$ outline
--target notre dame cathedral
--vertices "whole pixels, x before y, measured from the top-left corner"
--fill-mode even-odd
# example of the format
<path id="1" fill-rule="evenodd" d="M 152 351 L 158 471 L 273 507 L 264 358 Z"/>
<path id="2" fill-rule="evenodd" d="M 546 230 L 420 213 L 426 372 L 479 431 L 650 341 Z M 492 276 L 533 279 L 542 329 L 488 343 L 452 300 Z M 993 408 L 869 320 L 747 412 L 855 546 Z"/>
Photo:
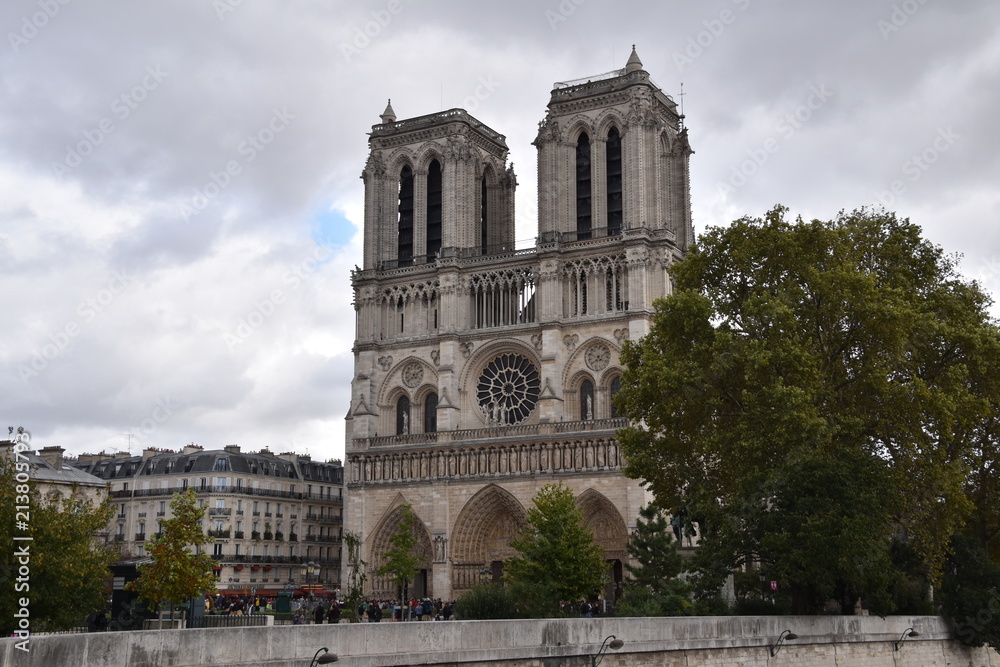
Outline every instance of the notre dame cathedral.
<path id="1" fill-rule="evenodd" d="M 693 238 L 688 167 L 692 152 L 677 104 L 651 80 L 634 49 L 624 69 L 555 85 L 535 142 L 538 158 L 538 228 L 534 247 L 515 249 L 515 179 L 504 137 L 460 108 L 399 121 L 390 104 L 370 133 L 370 153 L 362 174 L 365 190 L 363 267 L 352 272 L 356 316 L 355 367 L 346 432 L 346 527 L 362 539 L 362 556 L 369 566 L 369 595 L 394 597 L 393 585 L 372 575 L 400 521 L 400 505 L 409 503 L 415 512 L 422 569 L 413 594 L 451 599 L 485 579 L 502 577 L 503 562 L 514 554 L 509 542 L 526 523 L 526 510 L 542 485 L 560 482 L 571 489 L 609 563 L 609 574 L 620 583 L 628 538 L 649 495 L 636 481 L 623 477 L 615 429 L 624 425 L 612 401 L 620 385 L 622 342 L 644 336 L 650 327 L 654 300 L 672 290 L 667 268 L 682 257 Z"/>

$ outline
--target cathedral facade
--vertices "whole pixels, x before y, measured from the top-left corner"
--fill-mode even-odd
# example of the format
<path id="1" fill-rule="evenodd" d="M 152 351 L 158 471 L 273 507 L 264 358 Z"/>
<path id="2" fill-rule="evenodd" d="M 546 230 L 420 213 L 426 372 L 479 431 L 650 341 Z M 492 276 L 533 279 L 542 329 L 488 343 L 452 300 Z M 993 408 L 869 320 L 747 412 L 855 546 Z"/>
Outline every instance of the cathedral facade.
<path id="1" fill-rule="evenodd" d="M 526 510 L 542 485 L 559 482 L 571 489 L 607 560 L 611 577 L 620 582 L 628 538 L 650 494 L 624 475 L 615 430 L 625 425 L 612 403 L 623 371 L 618 356 L 624 340 L 641 338 L 650 328 L 654 300 L 671 290 L 667 267 L 682 258 L 693 237 L 690 208 L 687 132 L 675 102 L 653 83 L 634 50 L 625 68 L 583 80 L 556 84 L 535 142 L 538 155 L 538 228 L 534 247 L 514 248 L 515 179 L 504 137 L 460 108 L 399 121 L 389 104 L 369 136 L 370 153 L 362 175 L 365 187 L 364 264 L 352 273 L 356 319 L 355 361 L 351 407 L 347 418 L 345 527 L 362 539 L 362 556 L 369 566 L 368 594 L 394 597 L 392 584 L 372 575 L 397 528 L 404 503 L 417 515 L 418 550 L 422 563 L 414 594 L 450 599 L 486 579 L 502 577 L 504 561 L 514 554 L 509 542 L 526 524 Z"/>

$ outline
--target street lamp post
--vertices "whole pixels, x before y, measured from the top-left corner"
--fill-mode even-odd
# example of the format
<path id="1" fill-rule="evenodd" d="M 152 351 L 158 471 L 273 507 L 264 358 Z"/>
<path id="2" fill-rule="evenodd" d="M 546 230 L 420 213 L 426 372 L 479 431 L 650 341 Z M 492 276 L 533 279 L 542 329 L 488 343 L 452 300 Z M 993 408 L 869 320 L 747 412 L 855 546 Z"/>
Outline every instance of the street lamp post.
<path id="1" fill-rule="evenodd" d="M 333 663 L 338 661 L 338 656 L 328 652 L 328 648 L 324 647 L 318 650 L 314 656 L 310 664 L 310 667 L 314 667 L 317 665 Z"/>
<path id="2" fill-rule="evenodd" d="M 302 575 L 306 577 L 306 588 L 309 594 L 310 600 L 311 602 L 313 598 L 313 590 L 309 587 L 310 577 L 318 569 L 316 563 L 312 561 L 309 561 L 301 566 L 300 571 Z"/>
<path id="3" fill-rule="evenodd" d="M 597 654 L 591 657 L 591 661 L 592 667 L 596 667 L 600 664 L 607 649 L 616 650 L 620 649 L 625 642 L 614 635 L 609 635 L 604 641 L 600 649 Z"/>

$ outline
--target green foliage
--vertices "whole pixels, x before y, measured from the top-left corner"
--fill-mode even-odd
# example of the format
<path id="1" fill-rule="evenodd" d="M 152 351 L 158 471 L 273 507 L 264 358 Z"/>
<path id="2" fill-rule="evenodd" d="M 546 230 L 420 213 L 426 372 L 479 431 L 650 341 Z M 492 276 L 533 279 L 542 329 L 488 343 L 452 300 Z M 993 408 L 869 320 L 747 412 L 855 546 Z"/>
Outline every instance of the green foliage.
<path id="1" fill-rule="evenodd" d="M 625 563 L 624 566 L 632 578 L 628 586 L 646 588 L 655 595 L 664 596 L 673 595 L 686 596 L 690 591 L 690 585 L 677 577 L 687 568 L 684 560 L 677 550 L 677 545 L 673 537 L 673 529 L 661 511 L 652 504 L 640 509 L 640 515 L 636 521 L 636 531 L 627 546 L 628 553 L 638 564 Z"/>
<path id="2" fill-rule="evenodd" d="M 116 560 L 118 554 L 94 534 L 105 532 L 115 509 L 107 502 L 95 507 L 89 502 L 67 498 L 51 504 L 32 490 L 28 504 L 15 478 L 16 472 L 29 472 L 26 462 L 20 462 L 22 469 L 15 469 L 15 462 L 0 458 L 0 542 L 10 551 L 0 564 L 0 633 L 6 637 L 15 631 L 14 613 L 20 608 L 19 598 L 29 598 L 30 632 L 63 630 L 80 626 L 88 614 L 106 606 L 105 589 L 110 572 L 108 566 Z M 13 556 L 14 551 L 26 547 L 29 553 L 27 567 L 31 568 L 26 580 L 18 581 L 18 559 Z M 29 531 L 15 530 L 17 520 L 25 518 L 17 515 L 17 506 L 29 505 L 28 514 Z M 13 541 L 15 536 L 31 535 L 32 541 Z"/>
<path id="3" fill-rule="evenodd" d="M 982 538 L 997 537 L 997 475 L 987 474 L 996 458 L 996 430 L 983 429 L 1000 413 L 1000 330 L 988 314 L 989 298 L 955 272 L 956 259 L 922 238 L 919 227 L 885 212 L 860 211 L 825 222 L 788 222 L 780 206 L 761 219 L 745 218 L 705 234 L 689 257 L 671 268 L 675 293 L 657 302 L 652 329 L 640 342 L 626 342 L 621 359 L 627 368 L 616 403 L 633 425 L 618 432 L 629 475 L 647 482 L 661 507 L 673 513 L 686 507 L 703 530 L 697 564 L 702 596 L 740 565 L 761 561 L 768 577 L 790 592 L 795 611 L 818 610 L 829 596 L 845 604 L 857 594 L 882 613 L 891 607 L 889 541 L 896 526 L 901 524 L 931 582 L 939 582 L 950 536 L 960 531 L 969 517 L 980 520 Z"/>
<path id="4" fill-rule="evenodd" d="M 461 596 L 455 603 L 454 613 L 457 620 L 488 620 L 521 618 L 521 614 L 518 609 L 515 599 L 508 587 L 497 583 L 487 583 L 476 586 Z"/>
<path id="5" fill-rule="evenodd" d="M 953 552 L 946 565 L 940 599 L 945 613 L 953 619 L 957 637 L 963 644 L 976 647 L 986 645 L 1000 651 L 1000 568 L 992 561 L 983 545 L 976 539 L 957 535 L 952 541 Z"/>
<path id="6" fill-rule="evenodd" d="M 361 557 L 361 539 L 356 533 L 349 531 L 344 531 L 343 541 L 347 548 L 348 556 L 348 575 L 347 590 L 345 596 L 347 618 L 353 623 L 362 621 L 358 614 L 358 609 L 364 598 L 364 587 L 367 576 L 364 571 L 366 563 Z"/>
<path id="7" fill-rule="evenodd" d="M 660 617 L 693 615 L 696 609 L 695 605 L 683 595 L 657 593 L 645 586 L 632 586 L 627 588 L 615 605 L 614 612 L 617 617 Z"/>
<path id="8" fill-rule="evenodd" d="M 416 518 L 409 503 L 400 506 L 401 518 L 396 531 L 390 539 L 390 548 L 382 557 L 382 564 L 376 571 L 377 576 L 390 576 L 391 580 L 401 589 L 401 599 L 407 598 L 407 586 L 416 576 L 420 562 L 415 550 L 417 539 L 415 528 Z"/>
<path id="9" fill-rule="evenodd" d="M 542 601 L 546 608 L 543 613 L 548 616 L 558 614 L 558 601 L 573 602 L 597 594 L 602 586 L 606 566 L 601 548 L 596 544 L 590 531 L 584 526 L 582 512 L 576 507 L 573 492 L 561 484 L 543 486 L 533 500 L 533 507 L 527 511 L 528 526 L 511 544 L 521 555 L 506 562 L 505 570 L 509 580 L 527 586 L 527 596 L 518 598 L 518 603 L 530 605 L 534 601 Z"/>
<path id="10" fill-rule="evenodd" d="M 154 536 L 148 550 L 153 562 L 140 566 L 138 579 L 126 585 L 126 589 L 135 591 L 140 598 L 148 602 L 150 609 L 158 609 L 161 604 L 179 605 L 192 598 L 216 591 L 215 578 L 212 571 L 214 560 L 206 553 L 195 554 L 190 551 L 191 547 L 201 547 L 211 541 L 202 530 L 202 522 L 206 509 L 197 505 L 196 494 L 192 488 L 184 492 L 174 494 L 170 503 L 172 518 L 161 521 L 161 536 Z"/>

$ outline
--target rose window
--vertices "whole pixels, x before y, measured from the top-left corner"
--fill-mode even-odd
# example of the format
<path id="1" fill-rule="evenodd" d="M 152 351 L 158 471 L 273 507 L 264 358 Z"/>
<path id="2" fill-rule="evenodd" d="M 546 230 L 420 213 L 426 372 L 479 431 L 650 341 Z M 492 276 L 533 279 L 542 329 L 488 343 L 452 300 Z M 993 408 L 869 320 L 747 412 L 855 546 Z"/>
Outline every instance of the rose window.
<path id="1" fill-rule="evenodd" d="M 480 408 L 486 418 L 488 424 L 495 426 L 518 424 L 528 418 L 534 409 L 540 393 L 540 378 L 536 367 L 528 360 L 520 355 L 508 353 L 497 357 L 487 364 L 479 379 L 477 394 L 477 400 Z"/>

